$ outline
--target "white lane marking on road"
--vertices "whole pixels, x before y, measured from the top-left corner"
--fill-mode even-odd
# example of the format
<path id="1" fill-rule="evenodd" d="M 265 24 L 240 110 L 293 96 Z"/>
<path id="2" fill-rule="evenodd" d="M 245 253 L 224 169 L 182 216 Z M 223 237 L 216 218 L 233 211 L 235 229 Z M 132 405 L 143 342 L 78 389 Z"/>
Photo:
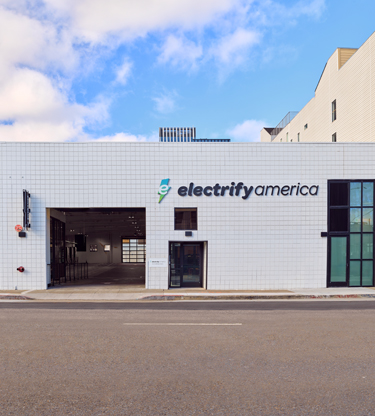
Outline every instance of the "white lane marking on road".
<path id="1" fill-rule="evenodd" d="M 203 326 L 240 326 L 243 324 L 241 323 L 125 323 L 122 325 L 133 326 L 147 326 L 145 325 L 152 326 Z"/>

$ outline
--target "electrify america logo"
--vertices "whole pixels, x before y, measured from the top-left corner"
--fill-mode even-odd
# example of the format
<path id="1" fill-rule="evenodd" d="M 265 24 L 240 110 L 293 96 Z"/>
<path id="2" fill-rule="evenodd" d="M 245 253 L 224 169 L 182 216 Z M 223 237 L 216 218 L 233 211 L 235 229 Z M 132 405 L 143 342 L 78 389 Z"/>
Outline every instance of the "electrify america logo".
<path id="1" fill-rule="evenodd" d="M 163 179 L 160 184 L 160 185 L 158 193 L 160 195 L 159 200 L 159 204 L 162 200 L 167 194 L 171 188 L 169 185 L 168 187 L 169 179 Z"/>

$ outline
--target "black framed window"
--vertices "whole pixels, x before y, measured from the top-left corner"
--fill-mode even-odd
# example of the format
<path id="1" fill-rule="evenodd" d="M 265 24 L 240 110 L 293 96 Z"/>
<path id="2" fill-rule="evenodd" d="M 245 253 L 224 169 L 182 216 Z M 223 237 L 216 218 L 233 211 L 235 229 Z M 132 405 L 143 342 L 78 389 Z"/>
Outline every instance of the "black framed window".
<path id="1" fill-rule="evenodd" d="M 332 142 L 337 142 L 337 133 L 334 133 L 332 136 Z"/>
<path id="2" fill-rule="evenodd" d="M 335 99 L 332 103 L 331 108 L 332 106 L 332 122 L 336 120 L 337 116 L 336 105 L 336 101 Z"/>
<path id="3" fill-rule="evenodd" d="M 197 230 L 197 208 L 175 208 L 175 230 Z"/>
<path id="4" fill-rule="evenodd" d="M 328 202 L 328 286 L 372 286 L 374 281 L 374 181 L 368 180 L 350 180 L 345 181 L 329 181 L 328 186 L 329 197 Z"/>

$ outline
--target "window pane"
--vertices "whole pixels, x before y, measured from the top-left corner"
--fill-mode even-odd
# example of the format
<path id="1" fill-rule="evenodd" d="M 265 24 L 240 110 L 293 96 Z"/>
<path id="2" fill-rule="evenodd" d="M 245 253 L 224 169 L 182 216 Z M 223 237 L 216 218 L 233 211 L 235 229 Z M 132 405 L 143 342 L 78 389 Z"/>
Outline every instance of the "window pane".
<path id="1" fill-rule="evenodd" d="M 178 269 L 172 269 L 171 267 L 171 287 L 179 287 L 180 285 L 180 277 L 181 271 L 178 267 Z"/>
<path id="2" fill-rule="evenodd" d="M 350 211 L 350 232 L 360 232 L 361 230 L 361 209 L 359 208 L 351 208 Z"/>
<path id="3" fill-rule="evenodd" d="M 360 266 L 361 262 L 359 261 L 350 261 L 349 283 L 349 286 L 360 286 Z"/>
<path id="4" fill-rule="evenodd" d="M 330 231 L 348 231 L 348 209 L 330 209 Z"/>
<path id="5" fill-rule="evenodd" d="M 373 235 L 372 233 L 370 234 L 363 234 L 363 239 L 362 258 L 365 259 L 373 259 Z"/>
<path id="6" fill-rule="evenodd" d="M 175 229 L 178 230 L 197 230 L 197 209 L 195 208 L 176 208 L 175 211 Z"/>
<path id="7" fill-rule="evenodd" d="M 346 282 L 346 247 L 347 237 L 332 237 L 331 240 L 331 282 Z"/>
<path id="8" fill-rule="evenodd" d="M 182 228 L 183 220 L 183 212 L 181 212 L 175 211 L 175 229 L 177 230 L 184 229 Z"/>
<path id="9" fill-rule="evenodd" d="M 350 237 L 350 259 L 361 259 L 361 234 L 351 234 Z"/>
<path id="10" fill-rule="evenodd" d="M 365 208 L 361 211 L 363 211 L 363 231 L 366 232 L 373 232 L 373 208 Z"/>
<path id="11" fill-rule="evenodd" d="M 348 205 L 348 184 L 346 183 L 330 183 L 330 205 L 333 206 L 337 206 Z"/>
<path id="12" fill-rule="evenodd" d="M 362 264 L 362 285 L 365 286 L 372 286 L 373 284 L 373 261 L 363 261 Z"/>
<path id="13" fill-rule="evenodd" d="M 359 182 L 353 182 L 351 183 L 350 184 L 350 205 L 353 206 L 361 206 L 361 183 Z"/>
<path id="14" fill-rule="evenodd" d="M 373 206 L 373 183 L 371 182 L 367 182 L 363 183 L 363 206 Z"/>
<path id="15" fill-rule="evenodd" d="M 197 230 L 197 212 L 196 210 L 191 212 L 191 230 Z"/>
<path id="16" fill-rule="evenodd" d="M 134 238 L 130 239 L 122 239 L 128 243 L 123 243 L 122 248 L 122 261 L 125 263 L 129 262 L 133 262 L 144 263 L 146 254 L 146 239 L 142 238 L 143 239 L 137 239 Z"/>

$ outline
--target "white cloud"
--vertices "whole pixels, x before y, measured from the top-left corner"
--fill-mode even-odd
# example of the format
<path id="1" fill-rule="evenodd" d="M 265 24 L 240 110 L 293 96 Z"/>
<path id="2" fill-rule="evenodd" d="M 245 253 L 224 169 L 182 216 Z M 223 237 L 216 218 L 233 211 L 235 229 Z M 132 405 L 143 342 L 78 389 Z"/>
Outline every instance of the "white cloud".
<path id="1" fill-rule="evenodd" d="M 300 17 L 298 16 L 305 15 L 310 16 L 316 18 L 320 18 L 322 14 L 325 9 L 325 0 L 311 0 L 313 1 L 306 0 L 302 0 L 304 1 L 299 1 L 296 5 L 291 8 L 290 14 L 295 16 L 296 17 Z"/>
<path id="2" fill-rule="evenodd" d="M 34 140 L 61 141 L 86 140 L 93 137 L 84 132 L 86 128 L 109 120 L 109 99 L 99 98 L 85 105 L 77 102 L 71 87 L 75 79 L 86 76 L 87 72 L 94 69 L 99 58 L 108 59 L 109 53 L 124 44 L 131 45 L 133 41 L 151 35 L 156 45 L 164 43 L 158 58 L 159 63 L 190 70 L 212 60 L 220 67 L 234 68 L 246 62 L 252 49 L 261 42 L 264 29 L 279 22 L 294 21 L 301 16 L 319 17 L 325 6 L 324 0 L 302 0 L 289 7 L 271 0 L 105 0 L 0 0 L 0 140 Z M 156 111 L 161 114 L 168 114 L 176 110 L 177 94 L 173 92 L 154 97 Z M 126 85 L 132 72 L 132 61 L 126 59 L 116 71 L 116 82 Z M 110 136 L 110 140 L 133 137 L 133 135 L 119 135 Z"/>
<path id="3" fill-rule="evenodd" d="M 122 132 L 111 136 L 103 136 L 97 139 L 96 140 L 96 141 L 103 142 L 143 142 L 158 141 L 158 137 L 156 133 L 150 136 L 139 135 L 135 135 Z"/>
<path id="4" fill-rule="evenodd" d="M 159 96 L 152 98 L 155 103 L 155 110 L 162 115 L 171 113 L 175 111 L 177 107 L 176 103 L 177 93 L 174 91 L 170 92 L 163 93 Z"/>
<path id="5" fill-rule="evenodd" d="M 166 40 L 162 47 L 162 51 L 158 58 L 159 63 L 169 63 L 175 66 L 182 68 L 195 69 L 197 60 L 202 57 L 203 53 L 203 49 L 201 45 L 198 45 L 182 36 L 169 35 Z"/>
<path id="6" fill-rule="evenodd" d="M 250 19 L 253 25 L 259 25 L 257 26 L 266 28 L 272 26 L 281 26 L 286 27 L 289 25 L 295 25 L 298 18 L 305 16 L 317 19 L 320 17 L 325 9 L 325 0 L 300 0 L 293 4 L 286 5 L 276 1 L 266 1 L 262 3 L 256 8 L 256 12 L 251 15 Z"/>
<path id="7" fill-rule="evenodd" d="M 82 129 L 76 126 L 72 123 L 68 121 L 59 123 L 53 123 L 45 121 L 41 122 L 29 121 L 17 121 L 12 125 L 0 125 L 0 141 L 39 142 L 62 142 L 69 141 L 80 136 L 82 133 Z"/>
<path id="8" fill-rule="evenodd" d="M 240 28 L 233 33 L 222 38 L 211 50 L 211 55 L 213 56 L 221 63 L 232 66 L 237 66 L 241 64 L 245 61 L 249 49 L 260 41 L 260 33 L 252 30 L 247 30 Z"/>
<path id="9" fill-rule="evenodd" d="M 27 15 L 27 4 L 23 4 L 24 8 L 17 12 L 5 8 L 0 5 L 0 73 L 0 141 L 65 141 L 74 140 L 85 135 L 84 128 L 94 122 L 105 120 L 108 116 L 108 103 L 98 101 L 86 106 L 76 103 L 70 96 L 71 77 L 74 73 L 80 60 L 79 53 L 75 50 L 69 31 L 63 30 L 52 22 L 45 19 Z M 20 6 L 21 2 L 12 3 L 13 7 Z M 0 0 L 0 4 L 5 2 Z"/>
<path id="10" fill-rule="evenodd" d="M 227 130 L 227 134 L 236 141 L 245 142 L 255 142 L 260 141 L 260 132 L 264 126 L 268 125 L 266 122 L 258 120 L 245 120 L 243 123 L 237 124 L 234 128 Z"/>
<path id="11" fill-rule="evenodd" d="M 9 72 L 6 82 L 3 82 L 0 98 L 0 120 L 8 120 L 10 124 L 0 124 L 0 141 L 64 141 L 75 140 L 86 135 L 83 127 L 104 121 L 108 118 L 109 101 L 103 99 L 86 106 L 68 101 L 66 91 L 60 90 L 48 77 L 37 71 L 26 68 L 17 68 Z"/>
<path id="12" fill-rule="evenodd" d="M 44 0 L 50 10 L 67 20 L 71 26 L 75 36 L 91 43 L 103 43 L 130 40 L 144 36 L 153 31 L 162 31 L 168 28 L 175 28 L 192 29 L 202 27 L 218 17 L 237 7 L 242 0 L 140 0 L 55 0 Z"/>
<path id="13" fill-rule="evenodd" d="M 25 65 L 44 70 L 48 66 L 53 66 L 65 70 L 70 70 L 78 64 L 78 55 L 73 47 L 71 38 L 68 31 L 60 30 L 55 24 L 44 19 L 40 20 L 18 13 L 13 12 L 0 6 L 0 54 L 1 56 L 0 67 L 9 67 L 13 65 Z"/>
<path id="14" fill-rule="evenodd" d="M 116 81 L 122 85 L 126 85 L 131 74 L 133 63 L 131 62 L 127 59 L 125 59 L 123 63 L 120 67 L 117 68 L 116 73 Z"/>

